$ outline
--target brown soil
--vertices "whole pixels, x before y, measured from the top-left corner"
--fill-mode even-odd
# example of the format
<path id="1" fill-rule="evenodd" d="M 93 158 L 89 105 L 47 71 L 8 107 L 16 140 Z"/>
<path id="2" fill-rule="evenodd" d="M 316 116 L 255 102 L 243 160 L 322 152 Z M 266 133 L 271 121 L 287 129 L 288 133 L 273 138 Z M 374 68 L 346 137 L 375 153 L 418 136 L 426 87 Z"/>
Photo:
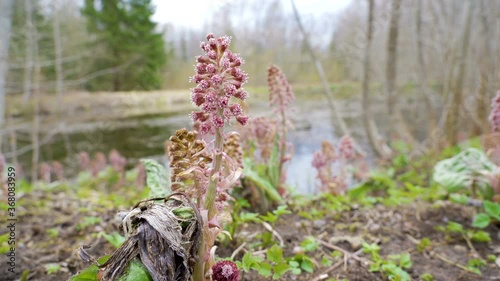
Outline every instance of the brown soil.
<path id="1" fill-rule="evenodd" d="M 468 260 L 479 256 L 486 260 L 487 255 L 500 250 L 500 229 L 496 226 L 489 226 L 486 230 L 492 238 L 491 243 L 474 243 L 470 245 L 461 237 L 450 237 L 445 240 L 445 234 L 436 230 L 435 226 L 446 225 L 449 220 L 460 223 L 468 229 L 475 210 L 471 207 L 467 207 L 445 202 L 438 204 L 421 203 L 397 208 L 380 206 L 367 209 L 359 208 L 330 215 L 315 221 L 306 220 L 296 214 L 283 216 L 274 228 L 284 242 L 284 257 L 294 256 L 294 251 L 308 235 L 342 248 L 350 253 L 359 252 L 359 261 L 353 258 L 333 260 L 331 266 L 322 266 L 320 262 L 324 256 L 330 257 L 332 250 L 325 246 L 307 254 L 317 263 L 314 273 L 303 273 L 298 276 L 287 273 L 280 280 L 310 281 L 346 278 L 351 281 L 360 280 L 387 280 L 379 273 L 373 273 L 368 270 L 369 266 L 362 261 L 370 260 L 368 255 L 359 251 L 359 243 L 346 241 L 342 237 L 355 237 L 368 243 L 379 242 L 382 257 L 391 254 L 410 253 L 413 266 L 408 271 L 414 280 L 419 280 L 419 276 L 424 273 L 431 273 L 435 280 L 500 280 L 500 269 L 493 263 L 489 263 L 481 269 L 482 276 L 468 272 L 449 262 L 467 266 Z M 118 230 L 119 220 L 115 217 L 116 212 L 75 198 L 67 193 L 33 192 L 23 200 L 17 224 L 16 271 L 19 273 L 29 269 L 28 280 L 64 280 L 89 265 L 81 261 L 76 251 L 80 245 L 91 244 L 90 254 L 97 256 L 111 253 L 114 247 L 97 234 L 103 231 L 110 233 Z M 249 245 L 258 239 L 256 234 L 268 231 L 260 224 L 243 224 L 231 245 L 219 245 L 217 252 L 219 256 L 229 257 L 244 240 Z M 87 216 L 101 217 L 101 222 L 81 229 L 77 225 Z M 420 253 L 417 249 L 416 240 L 428 237 L 432 242 L 432 246 Z M 45 265 L 57 262 L 62 267 L 58 272 L 48 275 Z M 243 280 L 271 280 L 262 277 L 253 272 L 243 273 Z M 250 249 L 246 246 L 236 254 L 236 260 L 240 260 L 244 253 Z M 15 277 L 3 274 L 0 280 L 14 280 L 19 278 L 19 274 Z M 1 254 L 0 261 L 3 269 L 7 257 Z M 58 229 L 58 234 L 51 233 L 48 229 Z M 262 249 L 251 249 L 255 253 Z"/>

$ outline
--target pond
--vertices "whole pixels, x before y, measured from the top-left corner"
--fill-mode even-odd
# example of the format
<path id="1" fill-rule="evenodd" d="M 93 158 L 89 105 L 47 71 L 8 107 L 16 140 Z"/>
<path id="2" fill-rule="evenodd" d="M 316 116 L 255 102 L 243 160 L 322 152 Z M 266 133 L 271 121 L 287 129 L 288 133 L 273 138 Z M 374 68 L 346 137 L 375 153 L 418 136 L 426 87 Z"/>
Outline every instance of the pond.
<path id="1" fill-rule="evenodd" d="M 65 165 L 67 174 L 72 175 L 78 170 L 77 152 L 86 151 L 92 155 L 97 152 L 109 153 L 114 148 L 127 158 L 129 166 L 133 166 L 142 158 L 153 158 L 166 163 L 164 152 L 165 141 L 178 129 L 183 127 L 190 128 L 191 124 L 188 112 L 177 116 L 157 116 L 127 121 L 100 123 L 85 127 L 80 130 L 73 130 L 69 133 L 55 135 L 46 143 L 41 146 L 40 155 L 41 162 L 55 160 L 60 161 Z M 311 165 L 313 152 L 319 150 L 322 140 L 328 140 L 335 144 L 340 137 L 337 130 L 336 122 L 327 105 L 321 98 L 296 100 L 291 116 L 295 127 L 290 132 L 288 137 L 294 148 L 294 155 L 288 166 L 287 180 L 288 184 L 296 189 L 299 193 L 310 194 L 317 192 L 316 172 Z M 361 116 L 360 99 L 344 99 L 338 101 L 341 109 L 341 114 L 352 131 L 353 136 L 356 140 L 368 153 L 368 159 L 374 159 L 366 141 Z M 416 99 L 405 99 L 401 105 L 405 116 L 408 120 L 412 120 L 411 125 L 418 135 L 423 135 L 425 126 L 425 117 L 418 113 L 423 111 L 423 103 Z M 382 133 L 387 127 L 388 121 L 382 101 L 380 100 L 373 105 L 374 117 Z M 261 116 L 269 112 L 265 102 L 255 104 L 251 111 L 252 117 Z M 32 156 L 30 151 L 18 156 L 19 161 L 25 171 L 29 171 Z M 30 144 L 30 140 L 28 136 L 24 138 L 18 137 L 17 147 L 22 147 Z"/>

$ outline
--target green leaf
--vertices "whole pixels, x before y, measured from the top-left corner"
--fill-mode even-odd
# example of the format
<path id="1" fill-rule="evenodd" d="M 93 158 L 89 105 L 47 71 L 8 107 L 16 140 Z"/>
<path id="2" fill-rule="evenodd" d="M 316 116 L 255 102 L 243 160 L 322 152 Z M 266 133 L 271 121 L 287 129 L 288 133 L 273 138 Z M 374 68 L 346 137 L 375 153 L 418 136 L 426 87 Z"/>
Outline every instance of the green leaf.
<path id="1" fill-rule="evenodd" d="M 99 268 L 95 265 L 91 265 L 82 271 L 71 277 L 70 281 L 99 281 L 97 278 L 97 274 L 99 270 Z M 102 257 L 98 260 L 99 264 L 103 264 L 109 257 L 110 256 L 105 256 L 103 257 Z"/>
<path id="2" fill-rule="evenodd" d="M 247 272 L 255 265 L 261 262 L 262 260 L 260 257 L 252 256 L 253 255 L 249 252 L 248 252 L 243 256 L 242 261 L 242 267 L 245 272 Z"/>
<path id="3" fill-rule="evenodd" d="M 450 195 L 450 201 L 463 205 L 466 205 L 469 198 L 467 195 L 463 194 L 454 193 Z"/>
<path id="4" fill-rule="evenodd" d="M 276 134 L 272 151 L 271 152 L 267 167 L 267 173 L 270 180 L 270 183 L 276 188 L 279 186 L 280 182 L 280 175 L 281 171 L 279 169 L 281 160 L 280 157 L 279 136 L 280 135 Z"/>
<path id="5" fill-rule="evenodd" d="M 287 209 L 289 207 L 286 205 L 281 205 L 279 206 L 278 206 L 276 210 L 273 211 L 273 215 L 274 214 L 277 216 L 286 215 L 284 214 L 289 214 L 293 213 L 291 211 Z"/>
<path id="6" fill-rule="evenodd" d="M 301 246 L 304 250 L 306 252 L 313 251 L 317 249 L 318 249 L 319 245 L 319 241 L 318 243 L 315 238 L 311 236 L 308 236 L 305 240 L 301 242 Z"/>
<path id="7" fill-rule="evenodd" d="M 259 217 L 259 215 L 255 213 L 245 212 L 244 212 L 240 214 L 240 220 L 243 222 L 250 222 L 261 223 L 262 221 Z"/>
<path id="8" fill-rule="evenodd" d="M 418 242 L 417 249 L 420 254 L 421 253 L 427 249 L 431 244 L 431 240 L 427 237 L 423 237 L 419 243 Z"/>
<path id="9" fill-rule="evenodd" d="M 270 277 L 272 274 L 272 266 L 269 264 L 265 262 L 261 262 L 259 263 L 253 267 L 253 268 L 257 270 L 259 274 L 265 277 Z"/>
<path id="10" fill-rule="evenodd" d="M 471 240 L 474 242 L 482 242 L 484 243 L 489 242 L 491 241 L 491 237 L 490 237 L 489 233 L 488 233 L 484 231 L 475 231 L 477 232 L 473 232 L 471 236 Z"/>
<path id="11" fill-rule="evenodd" d="M 420 279 L 423 281 L 433 281 L 435 280 L 433 276 L 434 275 L 432 275 L 428 273 L 423 273 L 425 274 L 420 275 Z"/>
<path id="12" fill-rule="evenodd" d="M 451 233 L 463 233 L 464 231 L 464 229 L 462 225 L 458 223 L 450 221 L 446 227 L 447 230 Z"/>
<path id="13" fill-rule="evenodd" d="M 130 264 L 130 266 L 128 272 L 121 276 L 118 280 L 119 281 L 151 281 L 153 280 L 150 275 L 147 269 L 141 262 L 133 260 Z"/>
<path id="14" fill-rule="evenodd" d="M 376 243 L 369 244 L 365 242 L 363 242 L 362 245 L 363 251 L 364 253 L 368 253 L 372 255 L 373 256 L 374 254 L 378 254 L 378 253 L 380 250 L 380 246 Z"/>
<path id="15" fill-rule="evenodd" d="M 170 185 L 169 172 L 165 168 L 165 167 L 156 161 L 151 159 L 141 159 L 141 161 L 144 165 L 147 173 L 146 182 L 147 185 L 150 190 L 149 197 L 152 198 L 160 197 L 164 197 L 171 193 Z"/>
<path id="16" fill-rule="evenodd" d="M 410 254 L 406 253 L 402 254 L 399 260 L 399 266 L 402 268 L 408 269 L 412 267 L 412 264 Z"/>
<path id="17" fill-rule="evenodd" d="M 283 249 L 277 245 L 273 245 L 267 252 L 267 259 L 272 262 L 277 263 L 279 263 L 283 261 Z"/>
<path id="18" fill-rule="evenodd" d="M 314 264 L 309 258 L 305 257 L 304 257 L 301 262 L 300 265 L 301 269 L 302 269 L 307 272 L 312 273 L 314 270 Z"/>
<path id="19" fill-rule="evenodd" d="M 331 266 L 333 262 L 332 261 L 332 260 L 326 257 L 323 257 L 321 261 L 321 265 L 325 267 L 327 267 Z"/>
<path id="20" fill-rule="evenodd" d="M 488 214 L 482 213 L 480 213 L 476 215 L 473 220 L 472 226 L 478 228 L 486 228 L 490 223 L 490 218 Z"/>
<path id="21" fill-rule="evenodd" d="M 102 231 L 102 236 L 116 248 L 120 247 L 122 243 L 127 239 L 115 231 L 110 235 L 103 232 Z"/>
<path id="22" fill-rule="evenodd" d="M 49 263 L 44 266 L 46 271 L 48 272 L 46 273 L 50 275 L 56 273 L 61 269 L 61 265 L 57 263 Z"/>
<path id="23" fill-rule="evenodd" d="M 277 191 L 276 187 L 272 183 L 261 176 L 257 172 L 252 169 L 252 164 L 250 159 L 245 158 L 245 162 L 244 169 L 243 173 L 246 179 L 254 182 L 272 201 L 282 204 L 283 200 L 281 196 Z"/>
<path id="24" fill-rule="evenodd" d="M 500 204 L 495 202 L 488 201 L 484 201 L 483 206 L 484 204 L 485 211 L 493 218 L 499 221 L 500 221 Z"/>
<path id="25" fill-rule="evenodd" d="M 433 180 L 446 188 L 450 192 L 455 192 L 464 189 L 472 188 L 473 184 L 477 186 L 483 193 L 491 189 L 486 173 L 496 170 L 496 165 L 490 161 L 486 155 L 480 150 L 473 148 L 469 148 L 452 157 L 441 161 L 436 164 L 434 168 Z M 486 196 L 490 194 L 482 194 Z"/>
<path id="26" fill-rule="evenodd" d="M 278 279 L 284 274 L 291 269 L 289 265 L 289 264 L 282 262 L 283 263 L 279 263 L 273 267 L 274 274 L 273 275 L 273 279 L 276 280 Z"/>
<path id="27" fill-rule="evenodd" d="M 279 217 L 269 212 L 268 211 L 265 215 L 261 215 L 260 218 L 265 221 L 271 223 L 271 224 L 277 221 L 278 218 Z"/>

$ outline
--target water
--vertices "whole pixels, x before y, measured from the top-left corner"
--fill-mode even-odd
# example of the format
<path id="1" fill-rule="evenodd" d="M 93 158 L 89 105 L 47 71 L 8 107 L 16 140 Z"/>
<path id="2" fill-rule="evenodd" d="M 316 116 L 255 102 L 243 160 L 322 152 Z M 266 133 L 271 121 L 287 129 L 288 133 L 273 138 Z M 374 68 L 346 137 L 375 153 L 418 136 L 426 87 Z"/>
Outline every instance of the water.
<path id="1" fill-rule="evenodd" d="M 120 122 L 100 123 L 81 127 L 84 129 L 73 130 L 67 133 L 54 135 L 47 144 L 42 145 L 40 152 L 40 162 L 61 161 L 66 167 L 65 173 L 72 176 L 78 169 L 77 152 L 86 151 L 92 155 L 98 152 L 109 153 L 112 149 L 116 149 L 127 158 L 130 167 L 136 165 L 140 158 L 154 158 L 165 162 L 164 149 L 165 141 L 178 129 L 185 127 L 190 128 L 192 124 L 187 113 L 177 116 L 158 116 L 137 120 L 128 120 Z M 287 182 L 300 193 L 309 194 L 317 192 L 315 179 L 316 173 L 311 165 L 313 153 L 320 149 L 322 140 L 328 140 L 335 144 L 340 137 L 336 129 L 336 124 L 330 111 L 325 102 L 320 102 L 316 100 L 297 101 L 291 116 L 296 129 L 289 131 L 289 141 L 294 145 L 294 156 L 287 166 L 288 172 Z M 363 148 L 369 152 L 368 158 L 372 155 L 365 140 L 359 100 L 342 100 L 340 104 L 341 112 L 352 131 L 353 136 Z M 423 128 L 418 124 L 424 124 L 425 118 L 418 114 L 422 102 L 407 101 L 403 109 L 405 116 L 413 120 L 413 125 L 417 128 Z M 374 104 L 374 116 L 382 132 L 387 124 L 387 118 L 384 107 Z M 25 169 L 29 171 L 32 156 L 30 150 L 28 152 L 18 156 L 19 161 Z M 251 109 L 254 117 L 264 115 L 268 110 L 264 103 Z M 30 136 L 18 136 L 18 147 L 30 145 Z M 64 126 L 63 122 L 58 126 Z"/>

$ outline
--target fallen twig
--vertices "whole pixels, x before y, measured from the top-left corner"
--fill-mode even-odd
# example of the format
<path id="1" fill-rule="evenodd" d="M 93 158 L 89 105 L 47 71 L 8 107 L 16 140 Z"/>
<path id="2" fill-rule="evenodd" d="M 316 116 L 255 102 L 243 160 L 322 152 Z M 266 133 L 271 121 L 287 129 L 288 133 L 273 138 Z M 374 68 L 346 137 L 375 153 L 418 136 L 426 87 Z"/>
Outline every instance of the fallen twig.
<path id="1" fill-rule="evenodd" d="M 456 262 L 450 260 L 446 257 L 440 254 L 439 254 L 432 251 L 429 253 L 431 257 L 435 257 L 443 261 L 444 262 L 454 266 L 468 272 L 478 275 L 481 275 L 464 266 Z"/>
<path id="2" fill-rule="evenodd" d="M 345 261 L 343 260 L 336 263 L 330 267 L 325 270 L 316 277 L 310 281 L 317 281 L 325 279 L 325 275 L 327 276 L 329 272 L 330 272 L 341 266 Z M 354 253 L 351 253 L 350 258 L 353 257 L 358 257 L 358 255 L 362 253 L 362 249 L 360 249 Z"/>
<path id="3" fill-rule="evenodd" d="M 266 222 L 262 222 L 262 223 L 266 229 L 270 231 L 279 241 L 280 243 L 280 247 L 282 247 L 284 246 L 284 242 L 282 238 L 279 233 L 275 230 L 273 228 L 270 224 Z"/>
<path id="4" fill-rule="evenodd" d="M 236 250 L 235 249 L 231 255 L 231 260 L 235 260 L 234 259 L 236 256 L 247 244 L 246 242 L 243 242 Z"/>
<path id="5" fill-rule="evenodd" d="M 320 239 L 316 239 L 319 243 L 328 248 L 334 250 L 336 250 L 343 253 L 343 254 L 349 258 L 352 258 L 360 262 L 362 262 L 366 264 L 370 264 L 372 262 L 368 260 L 357 256 L 350 252 L 342 248 L 329 243 L 321 240 Z"/>

